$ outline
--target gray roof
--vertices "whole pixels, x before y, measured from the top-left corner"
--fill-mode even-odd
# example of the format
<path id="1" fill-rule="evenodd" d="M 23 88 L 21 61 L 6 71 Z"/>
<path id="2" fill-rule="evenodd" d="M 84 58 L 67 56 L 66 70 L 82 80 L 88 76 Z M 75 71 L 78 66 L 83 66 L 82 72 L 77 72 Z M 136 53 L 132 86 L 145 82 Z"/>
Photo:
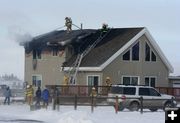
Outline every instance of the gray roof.
<path id="1" fill-rule="evenodd" d="M 120 49 L 129 41 L 143 29 L 143 27 L 139 27 L 141 28 L 117 28 L 111 29 L 109 33 L 98 43 L 96 47 L 91 50 L 82 60 L 80 67 L 97 67 L 101 65 L 107 60 Z M 70 67 L 75 62 L 77 55 L 76 53 L 75 55 L 71 57 L 68 61 L 65 62 L 63 66 L 66 67 Z M 92 41 L 92 43 L 98 38 L 92 39 L 95 37 L 91 36 L 87 38 Z M 83 49 L 82 52 L 87 46 L 87 44 L 82 44 Z M 87 41 L 85 42 L 87 43 Z"/>

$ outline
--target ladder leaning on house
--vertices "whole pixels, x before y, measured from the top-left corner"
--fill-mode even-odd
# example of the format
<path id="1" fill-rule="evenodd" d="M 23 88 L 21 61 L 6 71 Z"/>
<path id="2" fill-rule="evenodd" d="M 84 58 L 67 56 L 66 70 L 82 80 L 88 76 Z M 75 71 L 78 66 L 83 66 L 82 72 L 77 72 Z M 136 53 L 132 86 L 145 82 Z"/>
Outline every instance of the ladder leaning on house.
<path id="1" fill-rule="evenodd" d="M 74 63 L 73 68 L 72 66 L 69 70 L 69 76 L 68 74 L 69 80 L 69 84 L 76 84 L 76 78 L 80 65 L 83 58 L 85 56 L 94 48 L 95 48 L 96 45 L 105 37 L 106 37 L 106 35 L 111 31 L 111 27 L 102 37 L 102 34 L 100 34 L 100 35 L 96 41 L 91 45 L 84 50 L 83 53 L 77 55 L 77 57 Z"/>

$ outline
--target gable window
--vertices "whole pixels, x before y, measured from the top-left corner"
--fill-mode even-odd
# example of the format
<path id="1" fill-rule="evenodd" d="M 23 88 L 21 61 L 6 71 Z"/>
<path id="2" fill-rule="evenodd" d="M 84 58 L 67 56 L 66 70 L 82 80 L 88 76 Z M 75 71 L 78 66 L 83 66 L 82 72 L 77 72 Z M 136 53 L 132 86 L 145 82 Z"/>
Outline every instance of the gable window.
<path id="1" fill-rule="evenodd" d="M 128 50 L 123 56 L 123 60 L 130 60 L 130 50 Z"/>
<path id="2" fill-rule="evenodd" d="M 41 50 L 33 50 L 33 59 L 41 59 Z"/>
<path id="3" fill-rule="evenodd" d="M 156 79 L 155 77 L 145 77 L 145 85 L 148 86 L 155 87 Z"/>
<path id="4" fill-rule="evenodd" d="M 123 60 L 125 60 L 130 61 L 130 60 L 134 61 L 138 61 L 139 59 L 139 42 L 137 43 L 131 48 L 123 55 Z"/>
<path id="5" fill-rule="evenodd" d="M 152 50 L 146 42 L 145 49 L 145 61 L 156 61 L 156 56 Z"/>
<path id="6" fill-rule="evenodd" d="M 133 76 L 124 76 L 123 79 L 123 84 L 126 85 L 138 85 L 138 83 L 139 77 Z"/>
<path id="7" fill-rule="evenodd" d="M 139 42 L 135 44 L 132 48 L 132 60 L 139 60 Z"/>
<path id="8" fill-rule="evenodd" d="M 42 81 L 42 76 L 40 75 L 33 75 L 32 78 L 32 85 L 36 87 L 41 87 Z"/>

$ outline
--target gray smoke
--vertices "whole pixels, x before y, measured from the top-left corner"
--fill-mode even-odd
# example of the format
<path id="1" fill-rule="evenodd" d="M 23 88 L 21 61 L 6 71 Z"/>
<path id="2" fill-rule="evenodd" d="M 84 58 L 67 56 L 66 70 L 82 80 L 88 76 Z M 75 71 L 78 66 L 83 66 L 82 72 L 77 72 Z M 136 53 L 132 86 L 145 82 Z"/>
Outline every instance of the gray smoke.
<path id="1" fill-rule="evenodd" d="M 23 29 L 17 26 L 12 26 L 8 28 L 8 35 L 10 39 L 19 43 L 20 44 L 25 44 L 23 43 L 29 42 L 33 39 L 32 35 Z"/>

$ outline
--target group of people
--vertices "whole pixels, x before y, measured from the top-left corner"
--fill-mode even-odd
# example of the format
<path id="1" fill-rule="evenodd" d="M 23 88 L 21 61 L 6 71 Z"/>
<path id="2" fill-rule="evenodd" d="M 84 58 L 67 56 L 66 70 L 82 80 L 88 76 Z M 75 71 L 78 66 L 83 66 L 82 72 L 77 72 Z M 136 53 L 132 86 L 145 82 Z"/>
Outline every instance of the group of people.
<path id="1" fill-rule="evenodd" d="M 43 106 L 46 107 L 48 106 L 48 103 L 50 95 L 49 91 L 46 87 L 42 92 L 41 89 L 42 88 L 38 87 L 35 93 L 36 103 L 35 104 L 36 106 L 40 106 L 41 99 L 43 102 Z M 33 89 L 32 85 L 27 85 L 26 92 L 26 99 L 28 104 L 31 105 L 33 104 L 34 93 L 34 89 Z"/>

